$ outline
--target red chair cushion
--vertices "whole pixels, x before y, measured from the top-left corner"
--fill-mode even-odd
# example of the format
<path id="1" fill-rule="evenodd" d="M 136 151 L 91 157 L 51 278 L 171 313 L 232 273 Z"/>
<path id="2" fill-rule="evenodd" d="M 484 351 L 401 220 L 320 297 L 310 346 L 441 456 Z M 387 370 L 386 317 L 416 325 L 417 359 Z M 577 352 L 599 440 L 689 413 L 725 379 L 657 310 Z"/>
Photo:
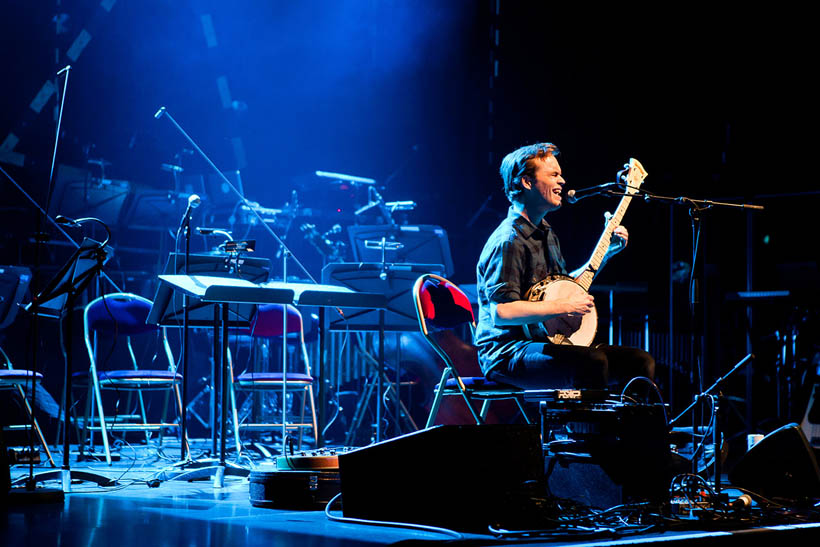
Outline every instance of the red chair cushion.
<path id="1" fill-rule="evenodd" d="M 268 304 L 259 306 L 249 329 L 240 329 L 240 333 L 253 336 L 262 337 L 282 337 L 282 305 L 278 304 Z M 302 329 L 302 319 L 300 313 L 294 308 L 288 305 L 287 310 L 287 333 L 299 333 Z"/>
<path id="2" fill-rule="evenodd" d="M 466 295 L 454 285 L 450 283 L 431 278 L 424 281 L 420 290 L 420 296 L 422 312 L 426 321 L 436 327 L 441 328 L 452 328 L 467 323 L 472 323 L 474 319 L 472 307 Z"/>

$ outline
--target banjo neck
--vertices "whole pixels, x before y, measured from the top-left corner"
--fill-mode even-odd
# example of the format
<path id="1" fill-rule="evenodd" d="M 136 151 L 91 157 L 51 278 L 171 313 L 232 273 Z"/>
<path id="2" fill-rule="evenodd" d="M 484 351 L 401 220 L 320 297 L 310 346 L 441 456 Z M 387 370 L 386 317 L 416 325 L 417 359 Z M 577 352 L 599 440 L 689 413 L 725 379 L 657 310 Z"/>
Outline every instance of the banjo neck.
<path id="1" fill-rule="evenodd" d="M 597 273 L 604 261 L 610 244 L 613 231 L 619 226 L 634 195 L 639 189 L 647 173 L 638 160 L 631 158 L 628 165 L 628 173 L 626 179 L 625 194 L 621 199 L 614 213 L 609 215 L 604 229 L 584 270 L 575 280 L 584 290 L 588 291 Z"/>

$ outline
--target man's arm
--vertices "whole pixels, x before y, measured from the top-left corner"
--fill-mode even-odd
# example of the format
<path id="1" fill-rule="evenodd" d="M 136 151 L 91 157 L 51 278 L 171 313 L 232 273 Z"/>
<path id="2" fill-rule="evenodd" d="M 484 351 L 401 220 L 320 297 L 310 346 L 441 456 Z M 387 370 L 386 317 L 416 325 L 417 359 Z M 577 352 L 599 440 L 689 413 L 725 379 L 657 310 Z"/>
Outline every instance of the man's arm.
<path id="1" fill-rule="evenodd" d="M 560 315 L 581 316 L 591 312 L 594 308 L 594 301 L 592 296 L 588 294 L 579 294 L 570 298 L 547 301 L 530 301 L 520 300 L 503 303 L 490 303 L 495 326 L 503 326 L 522 325 L 540 322 Z"/>
<path id="2" fill-rule="evenodd" d="M 611 243 L 597 271 L 593 272 L 596 278 L 598 274 L 612 257 L 621 251 L 627 246 L 628 240 L 628 232 L 624 226 L 618 226 L 612 233 Z M 577 278 L 589 267 L 589 262 L 568 274 L 573 278 Z"/>

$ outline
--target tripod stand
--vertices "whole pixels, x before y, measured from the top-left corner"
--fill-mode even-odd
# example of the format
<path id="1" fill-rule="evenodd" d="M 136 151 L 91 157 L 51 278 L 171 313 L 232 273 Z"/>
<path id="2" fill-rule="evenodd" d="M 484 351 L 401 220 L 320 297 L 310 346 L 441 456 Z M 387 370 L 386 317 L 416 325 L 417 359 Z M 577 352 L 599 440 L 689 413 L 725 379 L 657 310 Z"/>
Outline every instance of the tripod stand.
<path id="1" fill-rule="evenodd" d="M 353 419 L 345 438 L 345 444 L 349 446 L 353 445 L 356 435 L 364 418 L 375 390 L 377 394 L 377 405 L 385 404 L 387 408 L 394 407 L 393 420 L 399 435 L 403 425 L 407 431 L 417 431 L 418 427 L 412 418 L 400 395 L 401 382 L 397 372 L 396 382 L 391 382 L 384 369 L 380 366 L 380 362 L 366 351 L 360 348 L 360 352 L 367 360 L 373 369 L 365 383 L 365 388 L 357 403 Z M 377 412 L 377 419 L 381 420 L 381 415 Z"/>

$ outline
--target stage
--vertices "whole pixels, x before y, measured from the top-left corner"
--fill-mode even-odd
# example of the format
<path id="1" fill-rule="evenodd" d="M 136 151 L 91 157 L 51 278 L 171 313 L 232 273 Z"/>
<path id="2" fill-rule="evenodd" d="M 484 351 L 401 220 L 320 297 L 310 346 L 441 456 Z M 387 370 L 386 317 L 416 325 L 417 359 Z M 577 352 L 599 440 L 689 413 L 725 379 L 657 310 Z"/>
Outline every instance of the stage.
<path id="1" fill-rule="evenodd" d="M 810 239 L 820 200 L 805 122 L 813 108 L 809 17 L 728 7 L 654 13 L 612 4 L 579 14 L 552 3 L 517 0 L 313 0 L 309 2 L 59 0 L 55 2 L 5 2 L 0 11 L 0 47 L 6 61 L 0 115 L 0 468 L 1 504 L 0 545 L 342 545 L 415 543 L 601 545 L 668 542 L 731 545 L 753 541 L 820 545 L 820 255 Z M 294 490 L 276 490 L 275 509 L 254 497 L 280 479 Z M 289 438 L 305 449 L 306 468 L 290 467 Z M 336 467 L 314 469 L 322 447 L 337 449 Z M 319 491 L 323 496 L 307 510 L 296 502 Z M 27 476 L 51 471 L 51 477 L 21 486 Z"/>
<path id="2" fill-rule="evenodd" d="M 523 545 L 620 545 L 666 543 L 701 545 L 739 545 L 754 541 L 806 544 L 816 543 L 820 535 L 820 514 L 808 510 L 769 512 L 765 518 L 756 505 L 751 512 L 717 511 L 710 517 L 705 512 L 693 517 L 659 518 L 644 510 L 643 524 L 624 512 L 622 526 L 614 527 L 611 519 L 597 526 L 590 520 L 583 526 L 572 526 L 568 520 L 549 529 L 484 534 L 444 529 L 435 530 L 394 523 L 367 524 L 335 521 L 343 518 L 339 499 L 327 510 L 301 510 L 254 507 L 249 501 L 249 477 L 225 476 L 224 488 L 214 488 L 213 480 L 157 480 L 171 475 L 179 453 L 172 441 L 163 448 L 124 445 L 110 468 L 102 461 L 72 462 L 72 471 L 90 471 L 118 481 L 115 486 L 101 487 L 93 483 L 76 481 L 63 501 L 42 504 L 23 496 L 14 498 L 3 515 L 2 538 L 5 545 L 144 545 L 313 545 L 336 546 L 441 543 L 472 545 L 508 544 Z M 259 457 L 241 459 L 243 468 L 255 470 L 274 469 L 273 460 Z M 28 466 L 22 465 L 12 467 L 12 480 L 28 475 Z M 203 454 L 209 442 L 200 439 L 192 444 L 193 455 Z M 49 481 L 41 485 L 60 489 L 60 481 Z M 384 481 L 385 492 L 390 492 L 391 481 Z M 728 487 L 730 499 L 740 494 Z M 34 472 L 52 469 L 41 465 Z M 430 491 L 431 499 L 442 492 Z M 398 491 L 388 495 L 403 496 Z"/>

